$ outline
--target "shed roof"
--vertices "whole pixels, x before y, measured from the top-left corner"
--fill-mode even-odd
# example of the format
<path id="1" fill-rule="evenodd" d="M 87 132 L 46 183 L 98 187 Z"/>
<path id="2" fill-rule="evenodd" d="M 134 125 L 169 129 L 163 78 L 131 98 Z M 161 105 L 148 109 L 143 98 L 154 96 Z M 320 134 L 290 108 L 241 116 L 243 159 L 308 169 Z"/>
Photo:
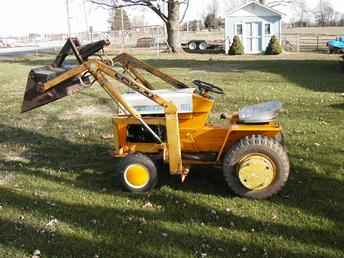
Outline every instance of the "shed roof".
<path id="1" fill-rule="evenodd" d="M 232 16 L 239 11 L 251 5 L 255 5 L 264 9 L 271 13 L 275 16 L 277 16 L 281 17 L 285 14 L 273 8 L 269 7 L 266 5 L 260 4 L 259 2 L 255 1 L 251 1 L 235 9 L 228 12 L 226 16 Z"/>

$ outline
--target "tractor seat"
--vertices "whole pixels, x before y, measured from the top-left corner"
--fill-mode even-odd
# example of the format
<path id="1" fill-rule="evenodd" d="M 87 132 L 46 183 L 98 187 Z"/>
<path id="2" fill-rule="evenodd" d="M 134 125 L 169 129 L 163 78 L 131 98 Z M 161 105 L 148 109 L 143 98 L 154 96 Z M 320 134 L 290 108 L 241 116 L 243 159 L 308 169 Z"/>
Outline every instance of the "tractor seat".
<path id="1" fill-rule="evenodd" d="M 248 124 L 255 124 L 268 123 L 272 121 L 277 117 L 279 113 L 282 108 L 282 103 L 281 103 L 277 101 L 273 101 L 269 102 L 262 103 L 255 105 L 247 106 L 239 110 L 239 120 L 241 123 Z"/>

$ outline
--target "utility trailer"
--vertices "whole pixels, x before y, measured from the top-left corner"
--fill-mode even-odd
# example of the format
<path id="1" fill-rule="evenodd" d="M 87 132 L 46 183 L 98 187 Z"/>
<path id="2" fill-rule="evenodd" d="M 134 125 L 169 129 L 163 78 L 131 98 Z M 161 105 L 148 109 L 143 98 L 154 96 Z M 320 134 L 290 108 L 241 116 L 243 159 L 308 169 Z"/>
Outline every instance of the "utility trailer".
<path id="1" fill-rule="evenodd" d="M 206 40 L 190 40 L 189 42 L 182 44 L 182 48 L 186 50 L 193 51 L 200 51 L 215 50 L 219 51 L 220 50 L 224 50 L 224 41 L 222 40 L 214 40 L 210 41 Z"/>

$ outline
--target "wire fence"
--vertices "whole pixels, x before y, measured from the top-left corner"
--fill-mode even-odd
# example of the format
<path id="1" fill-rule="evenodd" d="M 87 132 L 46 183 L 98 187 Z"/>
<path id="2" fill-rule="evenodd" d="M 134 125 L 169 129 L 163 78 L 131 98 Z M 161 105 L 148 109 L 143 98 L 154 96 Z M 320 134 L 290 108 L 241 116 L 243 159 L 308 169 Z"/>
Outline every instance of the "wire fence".
<path id="1" fill-rule="evenodd" d="M 136 51 L 134 50 L 143 49 L 147 52 L 151 52 L 159 55 L 160 51 L 167 48 L 167 33 L 164 26 L 144 26 L 140 27 L 134 27 L 129 30 L 105 32 L 85 32 L 72 34 L 73 37 L 77 37 L 83 43 L 105 39 L 109 39 L 112 44 L 112 48 L 119 50 Z M 339 34 L 328 35 L 312 33 L 292 33 L 284 32 L 281 41 L 286 52 L 324 52 L 328 51 L 326 43 L 330 40 L 340 36 Z M 57 52 L 64 43 L 68 35 L 66 34 L 56 34 L 46 35 L 34 34 L 26 37 L 16 38 L 13 44 L 15 47 L 36 49 L 34 53 L 47 52 Z M 193 40 L 204 40 L 208 42 L 219 42 L 224 45 L 224 29 L 219 30 L 213 31 L 202 30 L 200 31 L 181 31 L 177 34 L 182 44 Z M 5 51 L 0 45 L 0 54 Z"/>
<path id="2" fill-rule="evenodd" d="M 120 31 L 105 33 L 96 33 L 93 37 L 94 40 L 104 38 L 104 36 L 110 39 L 114 48 L 121 49 L 128 49 L 143 48 L 154 51 L 163 49 L 167 47 L 166 38 L 167 40 L 167 34 L 164 27 L 155 26 L 157 27 L 139 28 L 128 31 Z M 283 48 L 288 52 L 317 52 L 322 53 L 328 51 L 327 42 L 341 36 L 340 34 L 335 34 L 331 35 L 327 34 L 318 34 L 314 33 L 310 34 L 302 33 L 283 33 L 281 40 Z M 179 31 L 179 38 L 182 43 L 186 43 L 192 40 L 204 40 L 208 42 L 224 42 L 224 30 L 210 31 L 204 30 L 202 31 Z"/>
<path id="3" fill-rule="evenodd" d="M 283 34 L 282 40 L 283 46 L 286 51 L 293 52 L 326 52 L 328 51 L 327 42 L 334 39 L 342 35 L 313 34 L 289 34 L 285 33 L 287 34 Z"/>

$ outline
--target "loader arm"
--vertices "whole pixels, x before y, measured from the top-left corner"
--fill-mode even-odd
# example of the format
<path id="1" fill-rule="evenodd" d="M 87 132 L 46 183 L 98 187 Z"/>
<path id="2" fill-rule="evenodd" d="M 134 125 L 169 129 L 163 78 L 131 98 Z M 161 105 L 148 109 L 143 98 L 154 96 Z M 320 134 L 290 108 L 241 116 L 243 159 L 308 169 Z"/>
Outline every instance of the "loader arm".
<path id="1" fill-rule="evenodd" d="M 167 145 L 170 168 L 171 173 L 175 174 L 179 174 L 183 173 L 181 149 L 179 130 L 179 123 L 176 105 L 164 99 L 133 79 L 123 74 L 117 72 L 111 67 L 98 60 L 90 60 L 77 67 L 73 68 L 59 76 L 45 83 L 42 88 L 42 92 L 46 92 L 56 87 L 66 80 L 69 80 L 86 72 L 89 72 L 102 87 L 119 106 L 141 122 L 152 134 L 156 139 L 163 143 L 161 139 L 154 132 L 144 121 L 139 113 L 131 106 L 127 102 L 122 96 L 119 90 L 107 79 L 105 75 L 110 77 L 123 84 L 133 90 L 145 96 L 164 108 L 167 134 Z"/>
<path id="2" fill-rule="evenodd" d="M 136 70 L 137 69 L 145 70 L 169 84 L 178 89 L 182 89 L 189 88 L 187 85 L 166 74 L 152 66 L 139 60 L 136 58 L 126 53 L 122 53 L 113 59 L 114 64 L 115 63 L 119 63 L 123 67 L 134 74 L 140 82 L 148 88 L 153 89 L 153 87 L 146 81 L 141 73 Z"/>
<path id="3" fill-rule="evenodd" d="M 104 77 L 102 73 L 104 73 L 116 80 L 122 83 L 128 87 L 145 96 L 164 108 L 165 112 L 165 119 L 167 135 L 167 143 L 170 172 L 173 174 L 184 174 L 182 163 L 180 136 L 179 123 L 177 109 L 175 104 L 162 98 L 144 86 L 138 83 L 134 80 L 124 75 L 113 70 L 112 67 L 100 62 L 97 62 L 98 67 L 97 70 L 90 71 L 100 84 L 104 88 L 110 91 L 116 88 Z M 154 135 L 154 133 L 148 125 L 146 125 L 142 118 L 138 118 L 143 125 Z M 90 68 L 95 70 L 96 66 L 91 64 Z M 124 100 L 121 95 L 116 97 L 118 97 Z M 130 105 L 129 104 L 124 101 L 126 105 Z"/>

